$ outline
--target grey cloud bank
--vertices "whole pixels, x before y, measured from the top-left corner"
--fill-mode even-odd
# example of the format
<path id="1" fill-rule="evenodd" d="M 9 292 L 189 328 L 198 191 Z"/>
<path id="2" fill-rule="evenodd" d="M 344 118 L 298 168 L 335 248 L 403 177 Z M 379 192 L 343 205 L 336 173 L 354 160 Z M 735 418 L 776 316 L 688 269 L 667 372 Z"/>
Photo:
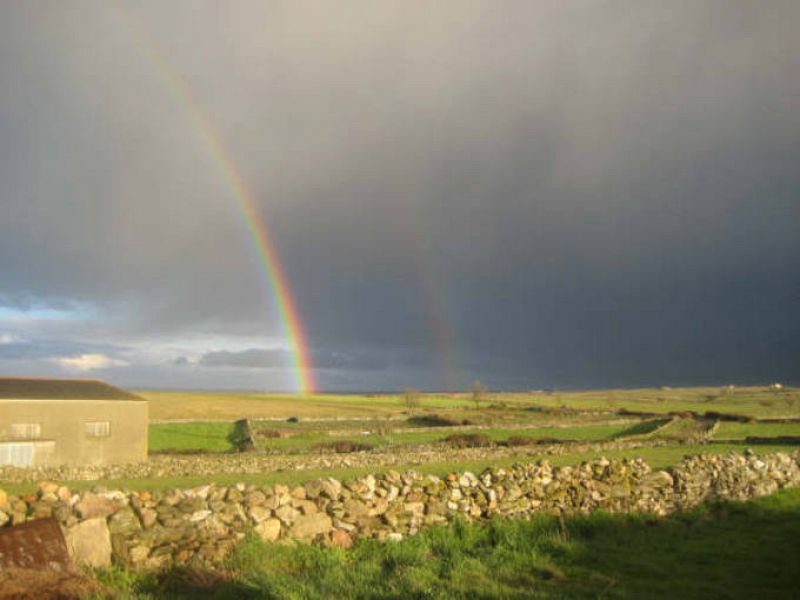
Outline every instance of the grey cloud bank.
<path id="1" fill-rule="evenodd" d="M 495 389 L 800 380 L 800 170 L 800 80 L 797 76 L 797 2 L 564 3 L 444 2 L 434 6 L 349 2 L 184 2 L 7 4 L 0 7 L 0 303 L 0 333 L 28 341 L 0 345 L 0 372 L 63 372 L 50 358 L 100 353 L 128 364 L 96 372 L 126 385 L 279 389 L 291 385 L 291 360 L 276 309 L 226 181 L 148 44 L 153 44 L 205 111 L 249 187 L 274 240 L 297 298 L 323 389 L 441 388 L 479 378 Z M 85 305 L 94 311 L 74 321 L 24 319 L 25 309 Z"/>

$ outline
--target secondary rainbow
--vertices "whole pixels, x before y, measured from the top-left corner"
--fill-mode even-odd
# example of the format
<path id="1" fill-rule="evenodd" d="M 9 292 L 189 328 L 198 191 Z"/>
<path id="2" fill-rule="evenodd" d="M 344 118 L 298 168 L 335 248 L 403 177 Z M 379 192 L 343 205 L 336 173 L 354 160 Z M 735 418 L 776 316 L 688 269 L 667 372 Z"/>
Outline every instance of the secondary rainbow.
<path id="1" fill-rule="evenodd" d="M 260 216 L 249 191 L 234 161 L 227 152 L 210 120 L 194 100 L 186 83 L 161 54 L 153 41 L 128 18 L 133 33 L 140 41 L 180 104 L 185 107 L 195 128 L 220 171 L 236 203 L 244 225 L 248 233 L 267 279 L 269 289 L 275 301 L 292 357 L 296 391 L 305 394 L 316 392 L 316 385 L 304 326 L 288 280 L 266 226 Z"/>

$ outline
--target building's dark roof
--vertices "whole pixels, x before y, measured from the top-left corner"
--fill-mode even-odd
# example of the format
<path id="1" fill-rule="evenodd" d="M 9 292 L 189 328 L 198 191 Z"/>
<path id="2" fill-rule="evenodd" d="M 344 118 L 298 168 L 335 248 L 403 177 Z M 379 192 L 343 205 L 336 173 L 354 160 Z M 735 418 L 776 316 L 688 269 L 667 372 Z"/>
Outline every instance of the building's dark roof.
<path id="1" fill-rule="evenodd" d="M 88 379 L 60 379 L 0 377 L 0 399 L 64 399 L 87 400 L 139 400 L 144 401 L 144 399 L 136 395 L 98 380 Z"/>

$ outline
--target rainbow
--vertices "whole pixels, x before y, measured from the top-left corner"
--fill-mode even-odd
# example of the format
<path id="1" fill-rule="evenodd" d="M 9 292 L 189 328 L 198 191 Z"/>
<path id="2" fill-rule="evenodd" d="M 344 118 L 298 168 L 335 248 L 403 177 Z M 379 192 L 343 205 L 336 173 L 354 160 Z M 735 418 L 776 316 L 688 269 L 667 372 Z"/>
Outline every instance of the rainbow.
<path id="1" fill-rule="evenodd" d="M 455 345 L 453 327 L 445 306 L 445 299 L 442 293 L 442 286 L 438 284 L 439 280 L 430 261 L 425 262 L 420 260 L 419 264 L 422 282 L 421 287 L 423 294 L 433 341 L 439 361 L 439 369 L 441 376 L 442 391 L 453 392 L 458 390 L 458 378 L 455 354 Z"/>
<path id="2" fill-rule="evenodd" d="M 427 230 L 419 220 L 419 213 L 413 210 L 399 213 L 395 226 L 403 229 L 403 235 L 413 242 L 409 244 L 410 253 L 419 279 L 419 288 L 426 314 L 432 344 L 435 350 L 438 364 L 440 391 L 452 392 L 459 389 L 460 359 L 458 355 L 454 324 L 452 319 L 453 311 L 449 310 L 442 273 L 437 268 L 435 258 L 438 254 L 432 246 L 433 240 L 423 233 Z"/>
<path id="3" fill-rule="evenodd" d="M 306 394 L 314 393 L 316 389 L 312 361 L 310 357 L 305 329 L 286 274 L 265 224 L 261 218 L 251 195 L 235 163 L 226 150 L 210 120 L 194 99 L 185 81 L 172 67 L 159 51 L 157 45 L 128 17 L 132 31 L 138 37 L 178 102 L 185 107 L 196 130 L 203 141 L 211 157 L 219 168 L 235 202 L 244 225 L 252 242 L 278 309 L 279 317 L 291 351 L 296 388 L 299 393 Z"/>

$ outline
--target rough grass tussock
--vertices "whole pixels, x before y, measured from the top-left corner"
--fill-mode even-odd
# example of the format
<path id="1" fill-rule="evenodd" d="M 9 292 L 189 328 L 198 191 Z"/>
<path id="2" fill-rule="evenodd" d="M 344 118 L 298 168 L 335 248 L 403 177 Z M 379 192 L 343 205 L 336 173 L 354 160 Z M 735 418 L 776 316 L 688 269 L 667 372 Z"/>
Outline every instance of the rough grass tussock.
<path id="1" fill-rule="evenodd" d="M 258 439 L 277 439 L 282 437 L 280 432 L 276 430 L 263 429 L 259 429 L 255 431 L 255 437 Z"/>
<path id="2" fill-rule="evenodd" d="M 432 414 L 434 415 L 422 415 L 410 417 L 407 420 L 408 425 L 415 427 L 449 427 L 467 425 L 472 423 L 466 419 L 459 420 L 438 415 Z"/>
<path id="3" fill-rule="evenodd" d="M 350 440 L 337 440 L 337 441 L 321 443 L 315 445 L 316 450 L 333 452 L 339 454 L 362 452 L 372 450 L 374 445 L 366 443 L 352 441 Z"/>
<path id="4" fill-rule="evenodd" d="M 490 437 L 484 434 L 478 433 L 466 433 L 464 434 L 454 434 L 446 437 L 443 441 L 452 447 L 459 448 L 475 448 L 488 447 L 492 445 L 492 441 Z"/>
<path id="5" fill-rule="evenodd" d="M 552 437 L 541 437 L 535 438 L 530 436 L 518 435 L 511 436 L 504 442 L 506 446 L 513 447 L 536 445 L 553 445 L 558 444 L 569 443 L 573 440 L 564 440 Z"/>

